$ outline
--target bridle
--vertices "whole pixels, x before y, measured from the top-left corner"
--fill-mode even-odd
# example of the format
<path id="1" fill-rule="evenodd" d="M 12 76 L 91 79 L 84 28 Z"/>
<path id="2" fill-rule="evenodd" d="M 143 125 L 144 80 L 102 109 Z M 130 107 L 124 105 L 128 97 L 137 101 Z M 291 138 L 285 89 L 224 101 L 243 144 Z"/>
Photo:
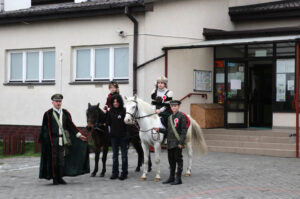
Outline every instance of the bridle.
<path id="1" fill-rule="evenodd" d="M 152 116 L 157 114 L 158 113 L 153 113 L 143 116 L 138 116 L 138 102 L 136 100 L 132 100 L 130 101 L 136 103 L 136 105 L 135 109 L 133 113 L 127 112 L 125 113 L 128 114 L 132 117 L 132 120 L 135 121 L 139 119 L 141 119 Z"/>
<path id="2" fill-rule="evenodd" d="M 132 102 L 136 103 L 136 106 L 134 112 L 132 113 L 126 111 L 126 115 L 127 114 L 131 116 L 134 123 L 141 133 L 142 132 L 146 132 L 151 131 L 151 135 L 153 140 L 160 140 L 160 135 L 159 133 L 154 131 L 154 128 L 152 128 L 148 130 L 141 130 L 137 124 L 137 120 L 140 119 L 146 118 L 157 114 L 158 113 L 153 113 L 146 115 L 142 116 L 138 116 L 138 102 L 135 100 L 129 100 Z M 154 138 L 154 134 L 158 133 L 156 134 L 158 134 L 158 138 L 156 139 Z"/>

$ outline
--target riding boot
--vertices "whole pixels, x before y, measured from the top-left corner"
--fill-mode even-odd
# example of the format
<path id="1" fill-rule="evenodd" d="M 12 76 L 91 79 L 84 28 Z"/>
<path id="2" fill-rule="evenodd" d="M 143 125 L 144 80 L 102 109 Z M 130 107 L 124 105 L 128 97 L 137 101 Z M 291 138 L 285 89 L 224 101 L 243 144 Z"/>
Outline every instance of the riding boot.
<path id="1" fill-rule="evenodd" d="M 63 178 L 64 168 L 63 167 L 59 167 L 59 171 L 58 182 L 60 184 L 68 184 L 63 180 L 62 176 Z"/>
<path id="2" fill-rule="evenodd" d="M 59 184 L 57 178 L 55 176 L 53 179 L 53 185 L 58 185 Z"/>
<path id="3" fill-rule="evenodd" d="M 170 171 L 170 175 L 168 179 L 167 180 L 163 182 L 163 184 L 167 184 L 172 183 L 175 181 L 175 169 L 171 169 Z"/>
<path id="4" fill-rule="evenodd" d="M 175 181 L 170 184 L 173 185 L 177 185 L 182 184 L 181 176 L 182 174 L 182 168 L 178 168 L 176 177 Z"/>
<path id="5" fill-rule="evenodd" d="M 163 184 L 167 184 L 172 183 L 176 180 L 175 179 L 174 175 L 170 175 L 168 179 L 167 180 L 163 182 Z"/>

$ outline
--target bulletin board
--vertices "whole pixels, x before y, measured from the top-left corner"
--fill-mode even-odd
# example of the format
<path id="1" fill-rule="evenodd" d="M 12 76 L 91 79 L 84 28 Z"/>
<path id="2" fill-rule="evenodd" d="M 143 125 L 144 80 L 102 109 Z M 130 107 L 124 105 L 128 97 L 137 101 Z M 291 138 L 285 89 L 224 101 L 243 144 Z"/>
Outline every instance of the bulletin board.
<path id="1" fill-rule="evenodd" d="M 199 70 L 194 70 L 194 91 L 200 91 L 211 92 L 212 90 L 212 73 L 211 71 Z"/>

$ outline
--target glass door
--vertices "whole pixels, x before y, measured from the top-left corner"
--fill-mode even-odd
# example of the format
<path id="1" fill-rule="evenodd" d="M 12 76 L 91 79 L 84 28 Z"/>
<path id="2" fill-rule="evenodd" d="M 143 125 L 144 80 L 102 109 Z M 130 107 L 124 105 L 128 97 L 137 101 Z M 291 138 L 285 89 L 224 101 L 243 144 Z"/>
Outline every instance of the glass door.
<path id="1" fill-rule="evenodd" d="M 248 110 L 247 105 L 247 86 L 246 81 L 247 83 L 246 76 L 247 78 L 246 71 L 247 73 L 246 66 L 246 62 L 236 61 L 230 61 L 226 61 L 225 74 L 225 87 L 224 102 L 225 126 L 228 128 L 239 128 L 237 127 L 246 128 L 247 126 L 247 114 Z"/>

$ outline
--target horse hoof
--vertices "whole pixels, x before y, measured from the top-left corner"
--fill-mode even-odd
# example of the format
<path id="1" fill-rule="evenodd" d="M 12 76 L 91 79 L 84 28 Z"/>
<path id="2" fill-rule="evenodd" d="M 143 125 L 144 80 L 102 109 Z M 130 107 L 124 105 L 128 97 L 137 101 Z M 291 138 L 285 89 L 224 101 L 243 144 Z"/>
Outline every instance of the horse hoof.
<path id="1" fill-rule="evenodd" d="M 136 168 L 135 172 L 136 170 L 136 172 L 140 172 L 140 168 Z"/>
<path id="2" fill-rule="evenodd" d="M 104 177 L 106 175 L 102 173 L 101 172 L 100 177 Z"/>
<path id="3" fill-rule="evenodd" d="M 146 179 L 146 177 L 141 177 L 141 181 L 145 181 Z"/>
<path id="4" fill-rule="evenodd" d="M 155 182 L 160 182 L 160 178 L 155 178 Z"/>
<path id="5" fill-rule="evenodd" d="M 190 177 L 192 175 L 188 173 L 185 174 L 186 177 Z"/>
<path id="6" fill-rule="evenodd" d="M 96 175 L 96 173 L 92 173 L 91 176 L 91 177 L 95 177 Z"/>

